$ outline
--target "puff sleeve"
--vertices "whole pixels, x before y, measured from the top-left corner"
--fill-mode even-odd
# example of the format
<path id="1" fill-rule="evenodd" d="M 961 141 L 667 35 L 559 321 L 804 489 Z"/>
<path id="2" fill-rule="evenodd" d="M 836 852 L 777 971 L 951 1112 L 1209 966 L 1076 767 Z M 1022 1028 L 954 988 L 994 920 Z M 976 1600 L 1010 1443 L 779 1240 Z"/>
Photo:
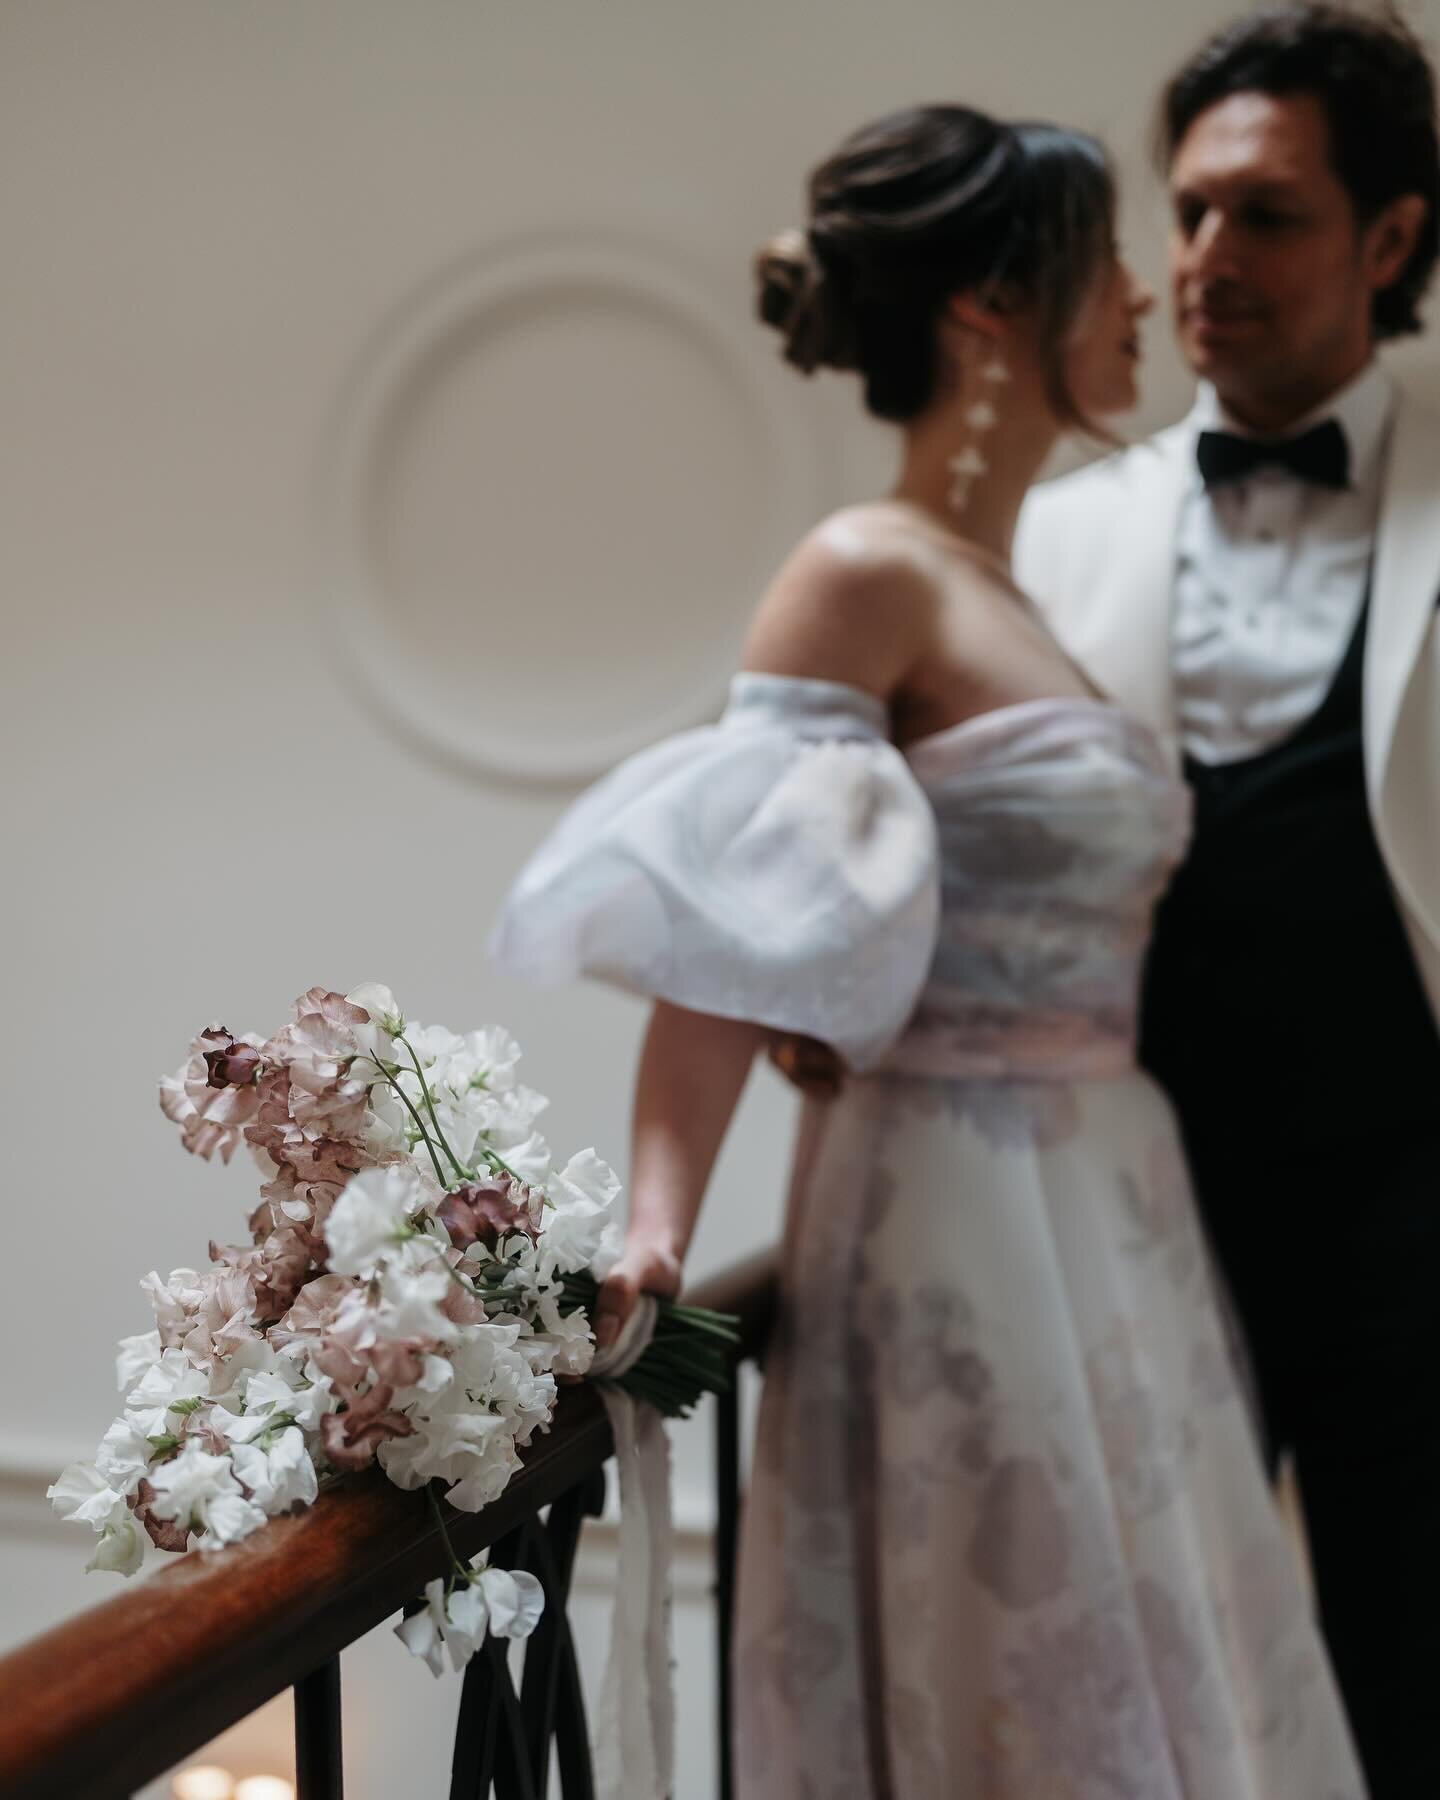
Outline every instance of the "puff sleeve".
<path id="1" fill-rule="evenodd" d="M 736 677 L 720 723 L 677 735 L 626 760 L 573 804 L 522 871 L 508 897 L 490 944 L 492 957 L 508 971 L 553 983 L 585 975 L 687 1008 L 821 1039 L 859 1070 L 876 1061 L 903 1031 L 931 965 L 939 914 L 936 830 L 932 806 L 888 736 L 885 708 L 875 697 L 843 684 L 747 672 Z"/>

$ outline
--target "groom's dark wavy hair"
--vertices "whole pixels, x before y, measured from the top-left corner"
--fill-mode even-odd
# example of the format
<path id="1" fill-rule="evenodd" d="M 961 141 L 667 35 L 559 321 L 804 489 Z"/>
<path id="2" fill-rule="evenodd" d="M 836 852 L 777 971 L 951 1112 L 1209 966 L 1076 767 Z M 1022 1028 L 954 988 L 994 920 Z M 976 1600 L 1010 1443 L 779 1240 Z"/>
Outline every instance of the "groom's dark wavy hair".
<path id="1" fill-rule="evenodd" d="M 1302 0 L 1249 14 L 1218 30 L 1173 77 L 1162 95 L 1157 136 L 1160 161 L 1167 170 L 1188 130 L 1202 113 L 1233 94 L 1256 91 L 1278 97 L 1307 93 L 1319 100 L 1327 118 L 1332 165 L 1364 224 L 1402 195 L 1418 194 L 1427 202 L 1427 215 L 1409 263 L 1397 281 L 1374 296 L 1371 321 L 1377 340 L 1422 331 L 1418 309 L 1440 254 L 1440 139 L 1437 135 L 1435 78 L 1420 40 L 1387 0 L 1369 9 L 1314 0 Z"/>
<path id="2" fill-rule="evenodd" d="M 1067 341 L 1098 276 L 1114 261 L 1115 188 L 1104 148 L 1084 133 L 1046 124 L 1007 124 L 960 105 L 929 105 L 892 113 L 854 132 L 810 175 L 808 229 L 783 232 L 756 257 L 759 315 L 782 334 L 785 358 L 807 374 L 820 366 L 858 371 L 868 410 L 880 419 L 903 424 L 929 408 L 946 376 L 938 328 L 950 295 L 966 291 L 989 303 L 1035 309 L 1049 397 L 1057 417 L 1103 436 L 1076 404 L 1065 376 Z"/>

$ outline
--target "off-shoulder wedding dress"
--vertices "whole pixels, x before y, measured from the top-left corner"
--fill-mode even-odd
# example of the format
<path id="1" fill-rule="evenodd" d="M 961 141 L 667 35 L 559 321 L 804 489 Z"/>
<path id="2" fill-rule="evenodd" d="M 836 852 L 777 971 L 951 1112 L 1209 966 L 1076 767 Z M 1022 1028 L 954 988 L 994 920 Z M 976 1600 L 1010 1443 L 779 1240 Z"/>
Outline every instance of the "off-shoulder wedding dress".
<path id="1" fill-rule="evenodd" d="M 851 1065 L 838 1099 L 805 1105 L 787 1215 L 780 1328 L 770 1355 L 744 1526 L 735 1652 L 738 1788 L 745 1800 L 1360 1800 L 1365 1790 L 1308 1601 L 1263 1474 L 1223 1328 L 1169 1105 L 1134 1060 L 1137 989 L 1153 903 L 1187 842 L 1188 798 L 1148 731 L 1098 699 L 1055 699 L 1008 706 L 897 750 L 881 703 L 848 685 L 751 673 L 736 677 L 724 719 L 636 755 L 576 803 L 521 875 L 494 939 L 503 964 L 545 979 L 592 975 L 684 1006 L 824 1039 Z"/>

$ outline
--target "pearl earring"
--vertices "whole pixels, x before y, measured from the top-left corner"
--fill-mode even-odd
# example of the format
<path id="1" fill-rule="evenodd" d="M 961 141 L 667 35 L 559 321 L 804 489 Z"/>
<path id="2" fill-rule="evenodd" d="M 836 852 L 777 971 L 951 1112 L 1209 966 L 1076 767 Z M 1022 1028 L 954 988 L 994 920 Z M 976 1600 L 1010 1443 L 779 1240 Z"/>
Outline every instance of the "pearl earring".
<path id="1" fill-rule="evenodd" d="M 965 410 L 962 418 L 971 435 L 947 464 L 952 479 L 946 498 L 950 510 L 958 515 L 966 509 L 974 482 L 989 472 L 990 465 L 979 448 L 979 441 L 998 424 L 1000 415 L 998 406 L 991 398 L 981 397 Z M 993 392 L 1010 380 L 1010 372 L 1000 352 L 996 351 L 979 371 L 979 379 Z"/>

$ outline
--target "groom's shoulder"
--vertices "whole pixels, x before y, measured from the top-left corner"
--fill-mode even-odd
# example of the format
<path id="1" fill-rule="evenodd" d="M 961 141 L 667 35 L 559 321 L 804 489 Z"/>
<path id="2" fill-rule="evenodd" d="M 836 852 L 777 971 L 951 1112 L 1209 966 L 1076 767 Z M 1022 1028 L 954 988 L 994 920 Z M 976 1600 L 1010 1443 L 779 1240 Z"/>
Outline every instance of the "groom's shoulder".
<path id="1" fill-rule="evenodd" d="M 1192 428 L 1185 421 L 1114 452 L 1078 470 L 1038 484 L 1024 501 L 1017 529 L 1014 551 L 1016 571 L 1022 585 L 1045 595 L 1072 584 L 1088 585 L 1094 579 L 1096 559 L 1107 554 L 1115 533 L 1148 508 L 1163 504 L 1166 492 L 1174 490 L 1179 468 L 1188 454 Z"/>
<path id="2" fill-rule="evenodd" d="M 1186 454 L 1193 429 L 1183 420 L 1147 438 L 1117 450 L 1081 468 L 1038 484 L 1025 503 L 1043 511 L 1082 511 L 1097 504 L 1127 502 L 1172 474 L 1176 462 Z"/>
<path id="3" fill-rule="evenodd" d="M 1395 424 L 1400 434 L 1407 440 L 1421 443 L 1431 452 L 1440 442 L 1440 408 L 1427 396 L 1422 396 L 1406 386 L 1397 385 L 1395 391 Z"/>

